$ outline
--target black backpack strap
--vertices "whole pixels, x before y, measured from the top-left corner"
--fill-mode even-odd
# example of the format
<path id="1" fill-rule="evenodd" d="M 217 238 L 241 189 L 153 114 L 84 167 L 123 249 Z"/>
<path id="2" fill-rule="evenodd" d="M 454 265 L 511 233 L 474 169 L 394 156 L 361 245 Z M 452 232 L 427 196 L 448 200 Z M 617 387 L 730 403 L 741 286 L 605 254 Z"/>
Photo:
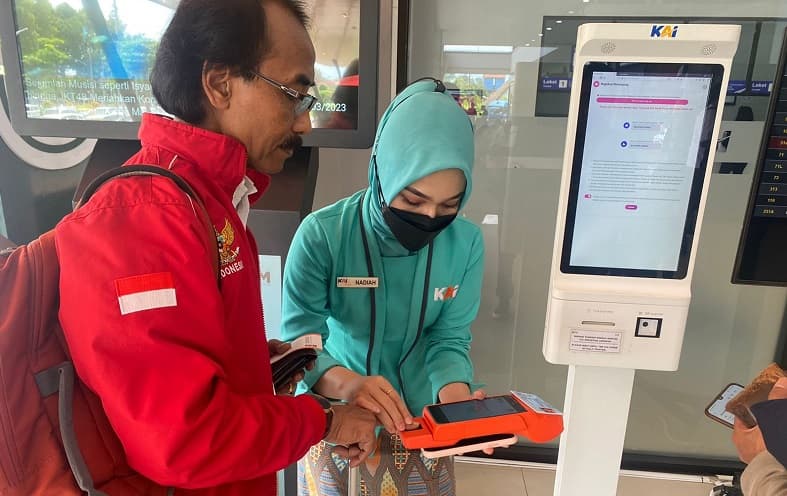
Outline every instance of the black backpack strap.
<path id="1" fill-rule="evenodd" d="M 215 249 L 211 251 L 212 266 L 219 287 L 221 283 L 219 262 L 220 258 L 219 251 L 219 234 L 215 229 L 202 199 L 185 179 L 170 170 L 158 166 L 142 164 L 138 165 L 129 165 L 112 169 L 100 175 L 87 186 L 75 208 L 82 206 L 105 184 L 109 181 L 116 178 L 143 176 L 161 176 L 170 179 L 184 192 L 188 195 L 197 206 L 197 213 L 201 220 L 208 235 L 209 242 Z"/>
<path id="2" fill-rule="evenodd" d="M 58 392 L 58 413 L 61 438 L 69 467 L 79 488 L 88 496 L 108 496 L 107 494 L 96 489 L 91 475 L 78 444 L 74 427 L 73 414 L 73 402 L 75 379 L 75 373 L 72 362 L 64 362 L 35 375 L 35 379 L 43 398 Z"/>

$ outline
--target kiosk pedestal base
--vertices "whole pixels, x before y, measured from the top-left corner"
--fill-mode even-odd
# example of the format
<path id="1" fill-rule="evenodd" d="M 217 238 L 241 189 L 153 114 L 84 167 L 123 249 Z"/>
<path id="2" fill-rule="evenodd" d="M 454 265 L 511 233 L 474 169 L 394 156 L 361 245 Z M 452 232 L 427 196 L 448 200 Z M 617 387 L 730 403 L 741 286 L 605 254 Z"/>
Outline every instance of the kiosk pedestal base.
<path id="1" fill-rule="evenodd" d="M 583 496 L 591 493 L 595 496 L 612 496 L 616 494 L 635 371 L 631 369 L 579 366 L 569 366 L 564 411 L 565 428 L 560 440 L 554 496 Z"/>

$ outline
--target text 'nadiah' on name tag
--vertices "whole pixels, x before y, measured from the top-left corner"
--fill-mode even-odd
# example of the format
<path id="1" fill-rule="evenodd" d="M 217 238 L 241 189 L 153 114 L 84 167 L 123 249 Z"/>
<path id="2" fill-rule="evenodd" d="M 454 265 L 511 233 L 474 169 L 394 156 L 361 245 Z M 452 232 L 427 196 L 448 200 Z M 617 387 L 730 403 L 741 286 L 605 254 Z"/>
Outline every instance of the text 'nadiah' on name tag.
<path id="1" fill-rule="evenodd" d="M 376 277 L 337 277 L 337 288 L 379 288 L 379 279 Z"/>

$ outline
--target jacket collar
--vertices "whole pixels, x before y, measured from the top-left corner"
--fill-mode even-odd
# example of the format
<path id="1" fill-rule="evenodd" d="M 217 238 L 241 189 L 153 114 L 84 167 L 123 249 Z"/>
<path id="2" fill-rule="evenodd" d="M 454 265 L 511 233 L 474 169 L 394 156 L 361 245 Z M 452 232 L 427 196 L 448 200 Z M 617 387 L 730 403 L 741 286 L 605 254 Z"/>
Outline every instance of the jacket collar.
<path id="1" fill-rule="evenodd" d="M 251 197 L 252 202 L 257 200 L 270 184 L 271 177 L 248 167 L 248 156 L 244 145 L 232 137 L 207 130 L 160 115 L 145 113 L 138 133 L 143 147 L 159 147 L 167 150 L 193 165 L 200 176 L 216 184 L 231 197 L 236 189 L 243 181 L 244 176 L 249 176 L 258 192 Z"/>

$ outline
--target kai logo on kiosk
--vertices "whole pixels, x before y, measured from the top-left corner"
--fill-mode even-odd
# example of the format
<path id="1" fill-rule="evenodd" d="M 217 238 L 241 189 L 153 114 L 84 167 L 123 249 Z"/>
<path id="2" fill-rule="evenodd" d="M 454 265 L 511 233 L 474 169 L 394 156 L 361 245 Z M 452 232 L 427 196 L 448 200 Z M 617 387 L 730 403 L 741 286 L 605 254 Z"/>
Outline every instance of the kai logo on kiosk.
<path id="1" fill-rule="evenodd" d="M 675 25 L 674 26 L 666 25 L 653 25 L 650 34 L 651 38 L 676 38 L 678 35 L 678 30 L 679 26 Z"/>

